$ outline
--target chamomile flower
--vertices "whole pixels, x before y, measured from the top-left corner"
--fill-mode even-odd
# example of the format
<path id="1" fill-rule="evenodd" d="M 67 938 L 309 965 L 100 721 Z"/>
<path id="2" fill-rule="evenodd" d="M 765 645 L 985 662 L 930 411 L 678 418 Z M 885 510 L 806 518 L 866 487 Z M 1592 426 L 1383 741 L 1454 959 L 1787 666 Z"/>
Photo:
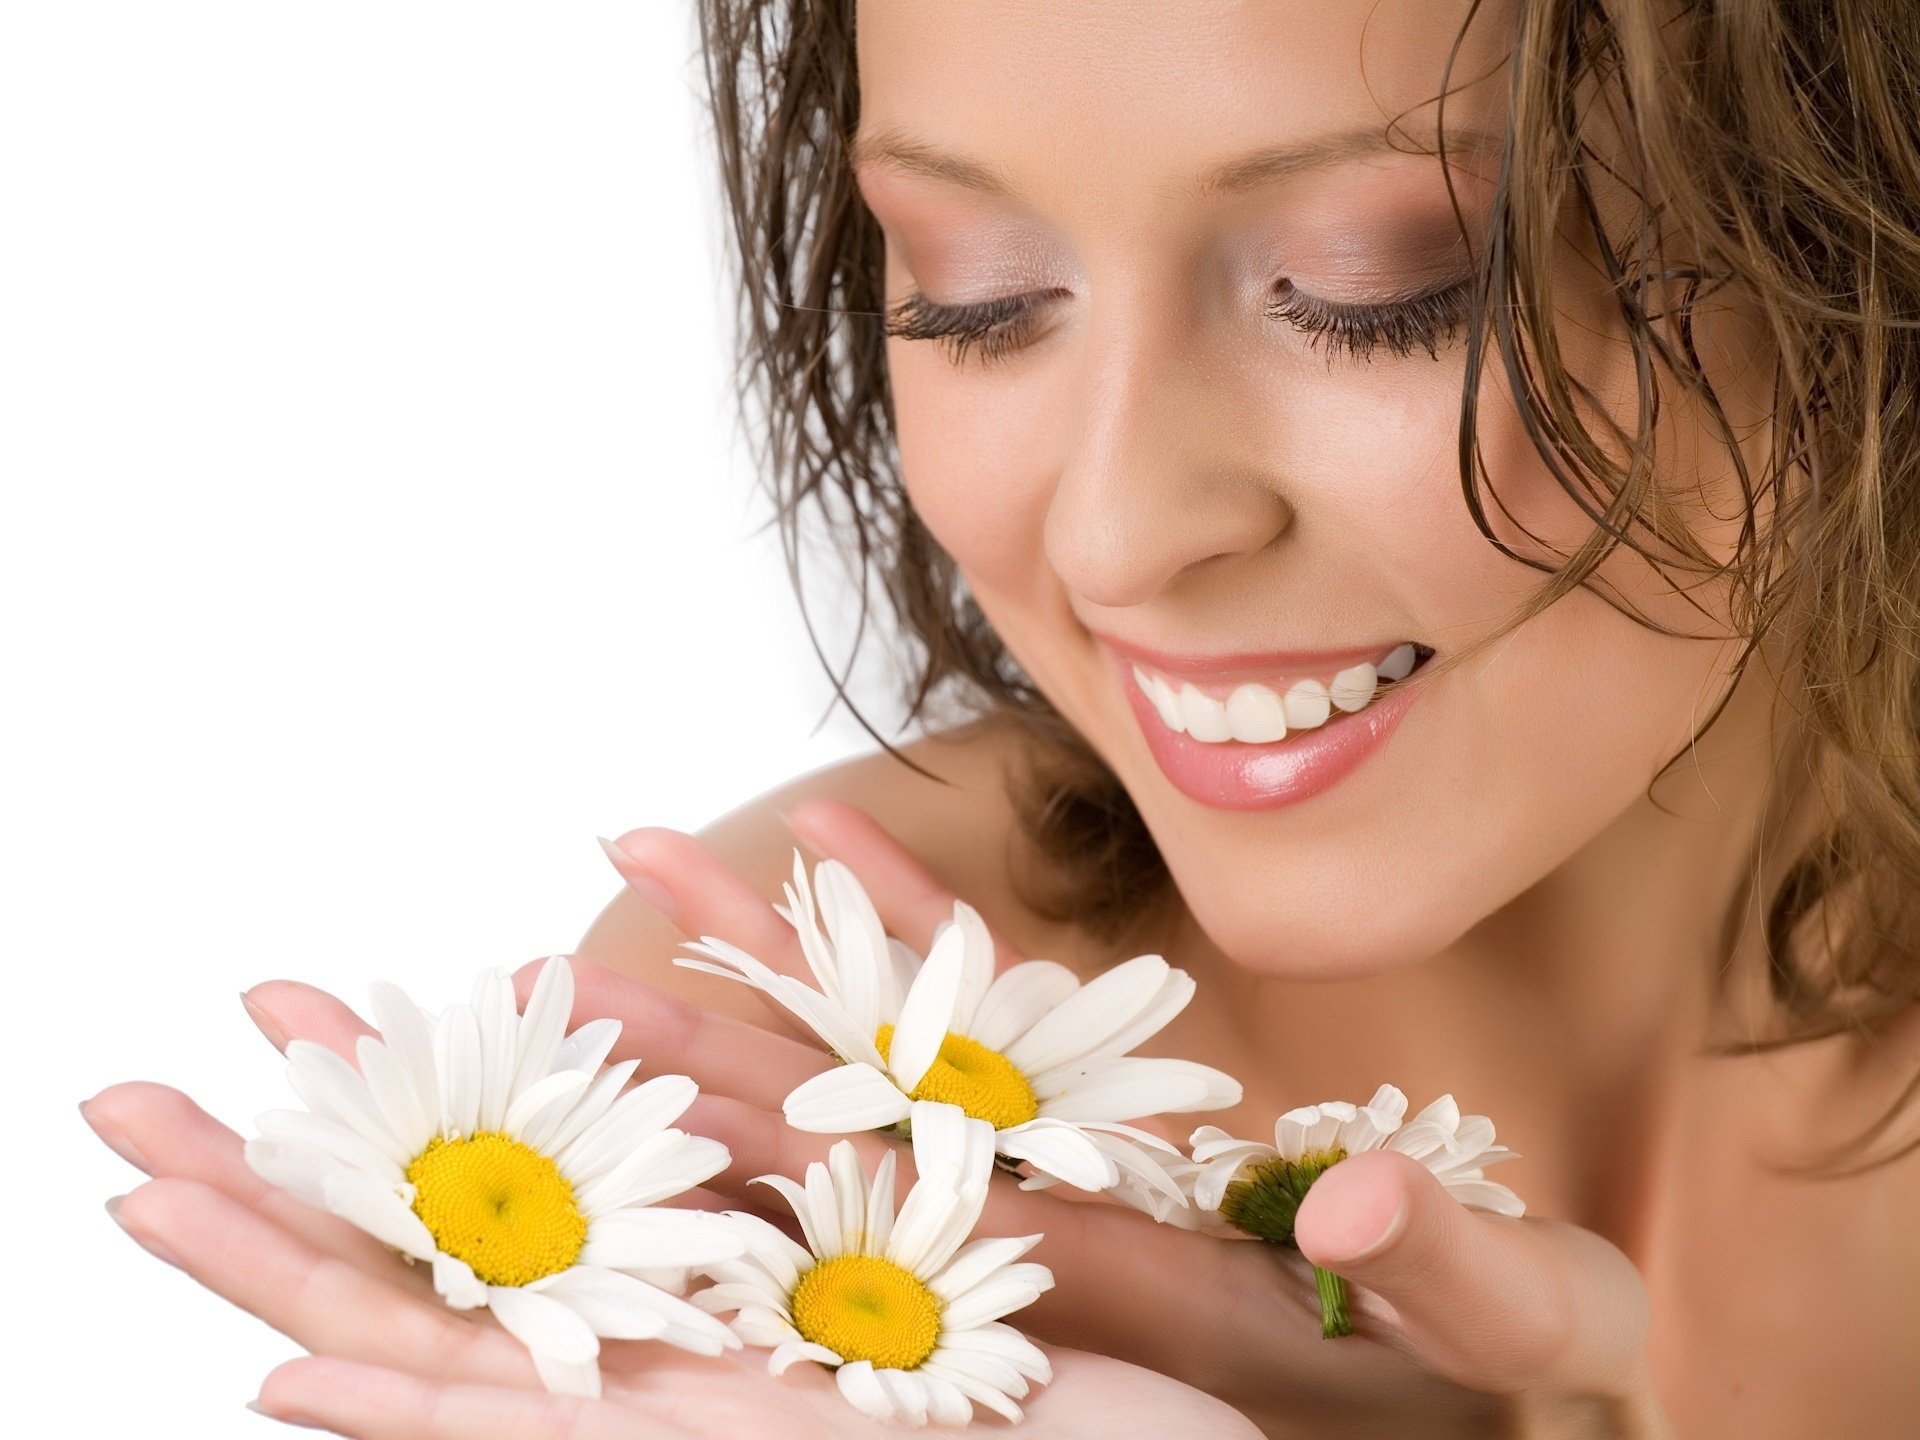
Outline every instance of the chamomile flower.
<path id="1" fill-rule="evenodd" d="M 639 1061 L 601 1068 L 621 1028 L 615 1020 L 595 1020 L 566 1035 L 574 982 L 565 956 L 544 964 L 523 1015 L 517 1013 L 511 977 L 496 968 L 480 975 L 470 1003 L 431 1017 L 389 983 L 371 987 L 379 1035 L 357 1041 L 358 1069 L 322 1046 L 296 1039 L 286 1047 L 292 1086 L 309 1108 L 265 1113 L 245 1151 L 250 1166 L 265 1179 L 347 1220 L 412 1260 L 431 1264 L 434 1290 L 456 1310 L 485 1306 L 528 1350 L 549 1390 L 597 1396 L 599 1338 L 657 1339 L 710 1356 L 740 1344 L 726 1326 L 676 1294 L 691 1267 L 744 1254 L 740 1232 L 720 1215 L 655 1206 L 724 1170 L 730 1158 L 723 1144 L 670 1127 L 698 1093 L 687 1076 L 660 1075 L 622 1094 Z"/>
<path id="2" fill-rule="evenodd" d="M 1510 1188 L 1484 1179 L 1484 1166 L 1520 1157 L 1494 1142 L 1494 1125 L 1486 1116 L 1462 1116 L 1452 1096 L 1445 1094 L 1403 1125 L 1408 1100 L 1393 1085 L 1382 1085 L 1365 1107 L 1338 1101 L 1293 1109 L 1277 1119 L 1273 1144 L 1237 1139 L 1215 1126 L 1201 1126 L 1190 1138 L 1196 1171 L 1186 1173 L 1196 1211 L 1266 1242 L 1294 1246 L 1294 1219 L 1300 1204 L 1319 1175 L 1352 1154 L 1373 1149 L 1397 1149 L 1426 1165 L 1460 1203 L 1514 1217 L 1524 1214 L 1524 1204 Z M 1343 1279 L 1315 1266 L 1322 1305 L 1323 1336 L 1351 1334 Z"/>
<path id="3" fill-rule="evenodd" d="M 685 947 L 706 959 L 677 958 L 675 963 L 747 983 L 768 995 L 812 1029 L 843 1063 L 801 1084 L 783 1102 L 787 1123 L 806 1132 L 840 1134 L 901 1125 L 916 1100 L 943 1101 L 993 1125 L 998 1155 L 1031 1166 L 1028 1189 L 1063 1182 L 1089 1192 L 1115 1188 L 1128 1176 L 1182 1207 L 1186 1197 L 1125 1122 L 1153 1114 L 1221 1109 L 1239 1102 L 1242 1086 L 1218 1069 L 1183 1060 L 1128 1055 L 1172 1020 L 1192 999 L 1194 981 L 1156 954 L 1133 957 L 1084 985 L 1066 967 L 1047 960 L 1026 960 L 995 976 L 992 938 L 977 911 L 958 900 L 924 959 L 886 934 L 873 904 L 851 871 L 834 860 L 821 861 L 810 884 L 798 850 L 783 915 L 794 926 L 818 989 L 779 973 L 727 941 L 709 936 Z"/>
<path id="4" fill-rule="evenodd" d="M 769 1371 L 777 1376 L 801 1360 L 833 1367 L 840 1392 L 855 1408 L 880 1421 L 965 1425 L 977 1403 L 1015 1422 L 1030 1383 L 1051 1380 L 1048 1357 L 1000 1317 L 1030 1303 L 1055 1283 L 1047 1266 L 1020 1260 L 1043 1236 L 969 1239 L 985 1201 L 994 1155 L 992 1127 L 945 1104 L 922 1101 L 913 1106 L 911 1138 L 918 1178 L 895 1214 L 893 1152 L 883 1156 L 870 1181 L 851 1141 L 836 1142 L 826 1163 L 809 1164 L 804 1184 L 776 1175 L 757 1177 L 790 1203 L 806 1241 L 803 1246 L 757 1215 L 728 1211 L 746 1239 L 744 1257 L 704 1267 L 717 1283 L 689 1297 L 712 1311 L 734 1311 L 733 1330 L 747 1345 L 770 1347 Z"/>

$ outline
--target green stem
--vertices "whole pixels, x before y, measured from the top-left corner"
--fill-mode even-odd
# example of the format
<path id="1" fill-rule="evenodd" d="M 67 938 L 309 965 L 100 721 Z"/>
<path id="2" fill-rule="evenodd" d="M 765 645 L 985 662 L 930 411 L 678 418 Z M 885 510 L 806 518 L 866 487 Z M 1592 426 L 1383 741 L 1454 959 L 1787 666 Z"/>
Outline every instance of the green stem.
<path id="1" fill-rule="evenodd" d="M 1352 1327 L 1347 1308 L 1347 1290 L 1345 1281 L 1337 1275 L 1316 1265 L 1314 1269 L 1322 1310 L 1323 1338 L 1333 1338 L 1352 1334 Z"/>

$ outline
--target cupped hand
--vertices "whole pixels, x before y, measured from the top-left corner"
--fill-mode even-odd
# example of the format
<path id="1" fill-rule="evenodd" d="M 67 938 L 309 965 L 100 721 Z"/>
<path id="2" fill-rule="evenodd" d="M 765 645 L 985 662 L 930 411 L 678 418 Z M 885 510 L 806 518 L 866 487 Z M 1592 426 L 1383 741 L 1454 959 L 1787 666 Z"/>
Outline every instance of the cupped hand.
<path id="1" fill-rule="evenodd" d="M 367 1440 L 622 1440 L 645 1434 L 665 1440 L 872 1440 L 927 1432 L 877 1423 L 849 1406 L 825 1370 L 801 1364 L 777 1379 L 767 1373 L 767 1352 L 749 1349 L 710 1359 L 651 1342 L 602 1342 L 603 1395 L 593 1400 L 544 1392 L 524 1349 L 481 1312 L 455 1312 L 435 1296 L 425 1274 L 341 1220 L 305 1205 L 259 1179 L 244 1162 L 241 1139 L 179 1092 L 155 1084 L 131 1083 L 108 1088 L 84 1107 L 89 1122 L 116 1150 L 155 1177 L 112 1205 L 116 1221 L 141 1245 L 313 1352 L 267 1376 L 255 1407 L 275 1418 Z M 1039 1440 L 1103 1440 L 1117 1433 L 1250 1440 L 1260 1432 L 1218 1400 L 1153 1371 L 1097 1355 L 1053 1348 L 1053 1381 L 1027 1396 L 1022 1432 Z M 716 1197 L 690 1192 L 689 1203 L 719 1204 Z"/>
<path id="2" fill-rule="evenodd" d="M 1047 1235 L 1034 1258 L 1053 1268 L 1057 1286 L 1017 1317 L 1021 1328 L 1047 1341 L 1153 1368 L 1251 1415 L 1267 1435 L 1667 1435 L 1645 1363 L 1646 1293 L 1629 1260 L 1600 1236 L 1554 1221 L 1500 1217 L 1460 1207 L 1421 1164 L 1394 1152 L 1360 1154 L 1327 1173 L 1301 1208 L 1296 1229 L 1303 1254 L 1164 1226 L 1123 1208 L 1069 1199 L 1064 1188 L 1029 1193 L 998 1176 L 979 1233 Z M 683 1124 L 728 1144 L 735 1162 L 696 1203 L 758 1209 L 767 1195 L 749 1179 L 768 1172 L 798 1175 L 833 1139 L 790 1130 L 780 1115 L 785 1094 L 832 1062 L 815 1044 L 769 1029 L 705 1010 L 640 981 L 576 959 L 576 1022 L 606 1014 L 624 1023 L 618 1057 L 640 1056 L 648 1073 L 690 1073 L 704 1091 Z M 621 846 L 643 849 L 651 882 L 665 886 L 684 933 L 724 935 L 787 974 L 806 975 L 791 929 L 760 896 L 688 836 L 650 829 L 622 836 Z M 796 809 L 794 827 L 816 849 L 845 861 L 860 877 L 891 931 L 921 947 L 954 898 L 865 815 L 829 801 Z M 366 1027 L 346 1006 L 312 987 L 277 981 L 251 991 L 250 1007 L 276 1044 L 301 1035 L 347 1054 Z M 1322 1341 L 1313 1262 L 1352 1280 L 1354 1335 Z M 872 1134 L 858 1139 L 868 1165 L 889 1141 Z M 1021 958 L 996 936 L 1002 967 Z"/>
<path id="3" fill-rule="evenodd" d="M 1053 1268 L 1058 1284 L 1022 1315 L 1022 1326 L 1050 1340 L 1150 1366 L 1215 1394 L 1254 1417 L 1269 1433 L 1470 1435 L 1586 1433 L 1637 1437 L 1667 1435 L 1644 1353 L 1648 1305 L 1642 1278 L 1619 1248 L 1589 1230 L 1537 1217 L 1514 1219 L 1462 1207 L 1419 1161 L 1386 1151 L 1353 1156 L 1318 1183 L 1296 1218 L 1301 1253 L 1193 1233 L 1110 1205 L 1079 1203 L 1064 1186 L 1033 1193 L 999 1182 L 982 1222 L 985 1233 L 1047 1233 L 1037 1257 Z M 693 1121 L 729 1145 L 736 1162 L 714 1185 L 737 1196 L 750 1176 L 771 1171 L 796 1174 L 831 1142 L 787 1128 L 780 1115 L 785 1094 L 832 1062 L 812 1038 L 788 1038 L 784 1014 L 770 1007 L 768 1030 L 721 1016 L 630 977 L 579 961 L 576 1020 L 603 1013 L 623 1020 L 626 1043 L 652 1067 L 691 1073 L 704 1090 Z M 644 861 L 641 894 L 667 892 L 674 921 L 689 938 L 718 934 L 782 971 L 812 982 L 792 928 L 757 893 L 688 835 L 646 828 L 621 836 L 609 858 Z M 797 805 L 787 819 L 803 844 L 850 866 L 891 932 L 924 953 L 936 926 L 952 916 L 954 895 L 868 815 L 841 802 L 817 799 Z M 1331 1342 L 1322 1339 L 1313 1263 L 1352 1281 L 1354 1334 Z M 999 968 L 1024 958 L 996 932 Z M 865 1136 L 869 1164 L 883 1139 Z"/>

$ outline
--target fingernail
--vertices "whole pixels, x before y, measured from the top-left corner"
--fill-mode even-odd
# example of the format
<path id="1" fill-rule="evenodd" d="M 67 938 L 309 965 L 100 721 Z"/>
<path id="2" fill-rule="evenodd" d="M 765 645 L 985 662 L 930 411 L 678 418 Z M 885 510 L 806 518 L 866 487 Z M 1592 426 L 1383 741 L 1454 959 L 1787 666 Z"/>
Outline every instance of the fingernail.
<path id="1" fill-rule="evenodd" d="M 255 1024 L 276 1048 L 284 1051 L 289 1041 L 286 1031 L 274 1017 L 250 997 L 248 992 L 244 991 L 240 993 L 241 1003 Z"/>
<path id="2" fill-rule="evenodd" d="M 626 852 L 606 838 L 596 836 L 597 841 L 625 883 L 669 919 L 677 919 L 678 907 L 671 893 Z"/>
<path id="3" fill-rule="evenodd" d="M 82 1101 L 78 1107 L 83 1119 L 102 1141 L 121 1158 L 144 1172 L 151 1173 L 151 1167 L 136 1146 L 115 1126 L 91 1113 L 89 1106 L 91 1101 Z"/>
<path id="4" fill-rule="evenodd" d="M 184 1268 L 172 1252 L 159 1242 L 134 1232 L 125 1221 L 121 1212 L 125 1196 L 114 1196 L 105 1201 L 105 1208 L 111 1219 L 140 1246 L 156 1258 L 177 1268 Z"/>
<path id="5" fill-rule="evenodd" d="M 322 1428 L 319 1422 L 300 1414 L 278 1412 L 269 1409 L 257 1400 L 250 1400 L 246 1402 L 246 1409 L 262 1416 L 284 1424 L 305 1428 Z"/>

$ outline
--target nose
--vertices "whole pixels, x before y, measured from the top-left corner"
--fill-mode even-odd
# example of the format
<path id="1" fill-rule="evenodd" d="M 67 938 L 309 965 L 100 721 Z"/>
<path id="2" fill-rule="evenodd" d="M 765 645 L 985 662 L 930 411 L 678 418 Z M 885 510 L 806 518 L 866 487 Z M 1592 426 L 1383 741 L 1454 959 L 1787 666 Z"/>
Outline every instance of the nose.
<path id="1" fill-rule="evenodd" d="M 1183 318 L 1170 322 L 1135 317 L 1121 325 L 1091 326 L 1084 338 L 1086 360 L 1075 425 L 1049 504 L 1044 527 L 1045 553 L 1062 582 L 1085 600 L 1102 607 L 1131 607 L 1152 598 L 1191 567 L 1263 550 L 1289 527 L 1292 511 L 1259 448 L 1256 402 L 1237 380 L 1231 358 L 1207 353 L 1207 339 Z"/>

